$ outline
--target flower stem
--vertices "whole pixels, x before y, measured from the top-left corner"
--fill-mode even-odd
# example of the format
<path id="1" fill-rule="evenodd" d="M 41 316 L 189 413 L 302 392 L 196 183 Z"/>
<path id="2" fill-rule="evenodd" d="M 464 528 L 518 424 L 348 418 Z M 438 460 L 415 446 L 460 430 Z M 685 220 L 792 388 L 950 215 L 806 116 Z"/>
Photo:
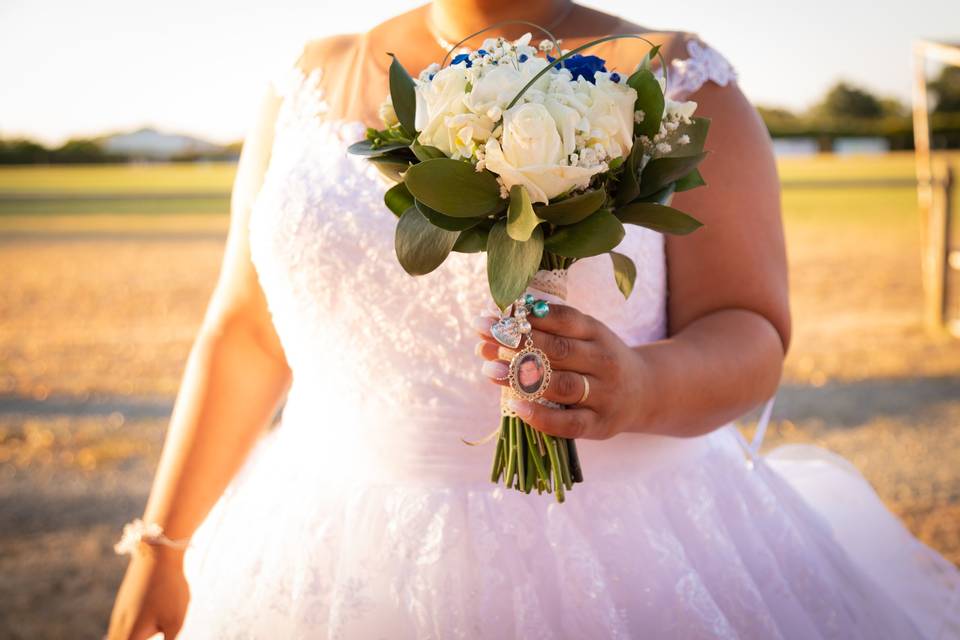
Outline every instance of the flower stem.
<path id="1" fill-rule="evenodd" d="M 500 427 L 500 433 L 497 440 L 494 459 L 491 474 L 491 481 L 494 483 L 499 483 L 499 479 L 503 469 L 504 465 L 505 445 L 504 430 L 506 423 L 506 416 L 501 416 Z"/>
<path id="2" fill-rule="evenodd" d="M 573 482 L 583 482 L 583 477 L 582 470 L 576 446 L 576 442 L 575 439 L 569 439 L 567 443 L 570 462 L 570 466 Z"/>
<path id="3" fill-rule="evenodd" d="M 572 488 L 573 484 L 571 476 L 569 457 L 567 442 L 569 438 L 557 438 L 557 444 L 561 465 L 562 479 L 565 486 L 568 490 Z"/>
<path id="4" fill-rule="evenodd" d="M 526 433 L 522 437 L 525 443 L 524 448 L 526 452 L 526 481 L 524 485 L 524 492 L 529 494 L 539 477 L 536 471 L 534 459 L 535 455 L 534 449 L 531 445 L 527 436 L 530 428 L 526 425 L 524 429 Z"/>
<path id="5" fill-rule="evenodd" d="M 552 436 L 544 434 L 546 441 L 554 477 L 554 485 L 557 501 L 562 503 L 564 500 L 564 485 L 562 479 L 562 472 L 560 468 L 560 461 L 557 446 L 556 439 Z"/>
<path id="6" fill-rule="evenodd" d="M 531 426 L 527 431 L 528 444 L 533 455 L 533 463 L 537 472 L 538 480 L 546 480 L 549 476 L 543 461 L 541 450 L 538 446 L 537 434 L 537 430 Z"/>
<path id="7" fill-rule="evenodd" d="M 517 485 L 517 489 L 524 490 L 526 483 L 526 475 L 527 471 L 526 467 L 525 438 L 523 432 L 526 425 L 518 418 L 516 418 L 517 423 L 515 431 L 518 479 Z"/>
<path id="8" fill-rule="evenodd" d="M 513 479 L 516 469 L 516 463 L 515 440 L 514 434 L 515 430 L 515 421 L 513 417 L 508 417 L 507 422 L 507 464 L 505 478 L 505 483 L 507 487 L 511 487 L 513 483 Z"/>

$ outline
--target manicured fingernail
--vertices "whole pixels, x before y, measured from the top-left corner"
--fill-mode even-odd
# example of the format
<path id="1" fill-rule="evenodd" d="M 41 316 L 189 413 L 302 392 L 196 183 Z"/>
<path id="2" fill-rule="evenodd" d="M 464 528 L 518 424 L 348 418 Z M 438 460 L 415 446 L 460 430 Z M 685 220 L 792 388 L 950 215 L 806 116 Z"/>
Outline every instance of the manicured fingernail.
<path id="1" fill-rule="evenodd" d="M 484 334 L 490 335 L 490 328 L 495 319 L 489 316 L 476 316 L 473 321 L 473 325 L 476 330 Z"/>
<path id="2" fill-rule="evenodd" d="M 485 361 L 482 366 L 481 370 L 484 375 L 491 378 L 502 378 L 507 376 L 509 372 L 509 368 L 505 363 L 498 361 Z"/>
<path id="3" fill-rule="evenodd" d="M 522 418 L 527 419 L 532 415 L 533 406 L 530 402 L 521 400 L 514 398 L 508 400 L 508 407 Z"/>
<path id="4" fill-rule="evenodd" d="M 476 344 L 475 349 L 475 355 L 479 356 L 483 356 L 483 351 L 487 342 L 482 340 Z"/>

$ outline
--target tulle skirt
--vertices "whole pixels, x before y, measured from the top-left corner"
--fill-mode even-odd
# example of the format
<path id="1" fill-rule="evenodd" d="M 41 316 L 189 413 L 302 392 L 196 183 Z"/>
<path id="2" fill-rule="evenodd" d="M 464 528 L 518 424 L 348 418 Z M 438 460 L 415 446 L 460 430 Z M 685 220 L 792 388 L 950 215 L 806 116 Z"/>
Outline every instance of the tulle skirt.
<path id="1" fill-rule="evenodd" d="M 580 441 L 585 482 L 575 485 L 561 505 L 549 494 L 524 494 L 489 481 L 489 472 L 450 482 L 376 474 L 330 460 L 345 455 L 302 420 L 290 419 L 265 435 L 198 530 L 184 560 L 192 597 L 180 638 L 208 640 L 214 638 L 445 638 L 804 638 L 960 638 L 960 571 L 913 537 L 883 505 L 863 477 L 843 459 L 817 447 L 784 446 L 751 464 L 731 424 L 699 438 L 623 439 Z M 620 455 L 621 464 L 606 464 L 605 452 L 622 451 L 637 442 L 637 454 Z M 492 462 L 492 448 L 476 452 Z"/>

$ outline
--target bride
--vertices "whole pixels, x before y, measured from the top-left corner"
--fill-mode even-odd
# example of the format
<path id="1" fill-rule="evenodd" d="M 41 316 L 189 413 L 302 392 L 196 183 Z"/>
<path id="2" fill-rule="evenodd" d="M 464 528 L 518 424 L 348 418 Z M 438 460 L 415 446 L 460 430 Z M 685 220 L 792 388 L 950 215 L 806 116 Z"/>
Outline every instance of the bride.
<path id="1" fill-rule="evenodd" d="M 133 554 L 110 617 L 109 638 L 353 638 L 960 638 L 960 576 L 955 568 L 908 533 L 847 461 L 817 447 L 782 447 L 763 458 L 739 436 L 733 421 L 776 394 L 791 332 L 778 177 L 768 134 L 724 56 L 693 33 L 652 29 L 564 0 L 435 0 L 363 32 L 330 36 L 306 45 L 299 59 L 273 81 L 241 155 L 232 198 L 232 219 L 219 280 L 191 354 L 141 528 L 131 525 L 118 549 Z M 550 495 L 526 494 L 489 481 L 492 449 L 460 442 L 487 432 L 499 419 L 499 388 L 505 365 L 491 339 L 484 253 L 456 253 L 427 277 L 408 277 L 394 257 L 394 219 L 383 205 L 384 180 L 372 165 L 345 151 L 369 126 L 380 128 L 379 106 L 388 92 L 389 51 L 414 74 L 440 58 L 462 37 L 508 17 L 546 26 L 569 49 L 608 33 L 639 33 L 661 46 L 669 67 L 668 96 L 697 101 L 697 113 L 712 118 L 707 158 L 700 167 L 709 187 L 676 194 L 677 205 L 706 223 L 690 236 L 666 236 L 631 224 L 619 249 L 639 266 L 636 286 L 626 301 L 616 288 L 607 257 L 583 259 L 570 267 L 567 303 L 534 320 L 534 339 L 555 366 L 546 398 L 572 407 L 562 411 L 523 402 L 515 410 L 544 432 L 577 438 L 584 478 L 560 504 Z M 606 60 L 609 69 L 631 72 L 650 45 L 618 38 L 587 51 Z M 489 36 L 517 37 L 525 31 L 514 23 L 470 40 L 473 49 Z"/>

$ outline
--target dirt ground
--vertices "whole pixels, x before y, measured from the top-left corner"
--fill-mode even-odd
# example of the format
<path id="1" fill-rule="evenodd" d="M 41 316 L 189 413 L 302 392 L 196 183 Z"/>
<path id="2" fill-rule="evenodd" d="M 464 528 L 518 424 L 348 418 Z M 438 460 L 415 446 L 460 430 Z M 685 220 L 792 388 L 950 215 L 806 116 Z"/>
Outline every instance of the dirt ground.
<path id="1" fill-rule="evenodd" d="M 100 638 L 126 562 L 111 551 L 122 524 L 143 508 L 184 361 L 217 274 L 226 220 L 182 230 L 0 232 L 0 400 L 0 636 L 15 638 Z M 920 538 L 958 564 L 960 560 L 960 340 L 932 338 L 922 329 L 918 223 L 879 210 L 838 223 L 808 212 L 807 194 L 800 189 L 785 194 L 794 335 L 765 450 L 784 442 L 816 442 L 849 458 L 868 478 L 884 500 Z M 894 197 L 912 199 L 908 188 Z"/>

